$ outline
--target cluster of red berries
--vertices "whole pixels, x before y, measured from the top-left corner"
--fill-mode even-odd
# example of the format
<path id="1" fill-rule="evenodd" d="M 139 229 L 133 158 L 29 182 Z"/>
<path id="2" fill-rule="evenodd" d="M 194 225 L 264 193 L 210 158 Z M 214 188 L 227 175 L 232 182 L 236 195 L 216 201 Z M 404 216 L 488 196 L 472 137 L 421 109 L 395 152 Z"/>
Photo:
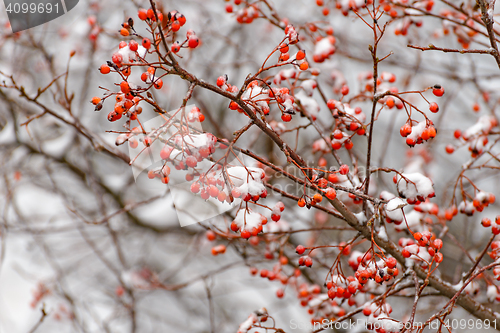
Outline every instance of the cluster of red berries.
<path id="1" fill-rule="evenodd" d="M 155 89 L 161 89 L 163 86 L 163 82 L 161 78 L 159 78 L 155 77 L 156 70 L 157 69 L 151 66 L 147 70 L 147 71 L 141 74 L 141 80 L 144 82 L 148 84 L 152 84 L 153 85 Z"/>
<path id="2" fill-rule="evenodd" d="M 205 200 L 209 199 L 210 197 L 215 198 L 221 202 L 226 202 L 231 203 L 235 199 L 225 191 L 225 185 L 224 181 L 217 177 L 214 172 L 207 175 L 203 174 L 199 174 L 199 180 L 191 184 L 190 188 L 191 192 L 195 194 L 200 193 L 200 197 Z M 192 177 L 194 178 L 194 174 Z"/>
<path id="3" fill-rule="evenodd" d="M 492 229 L 491 230 L 492 234 L 496 235 L 500 234 L 500 215 L 496 217 L 495 220 L 494 225 L 492 222 L 489 218 L 485 217 L 481 220 L 481 225 L 486 228 L 487 228 L 491 227 Z"/>
<path id="4" fill-rule="evenodd" d="M 336 8 L 340 10 L 344 16 L 348 16 L 349 15 L 349 11 L 357 12 L 361 9 L 373 3 L 373 0 L 343 0 L 341 1 L 337 1 L 336 4 Z"/>
<path id="5" fill-rule="evenodd" d="M 137 87 L 128 81 L 131 71 L 131 64 L 144 58 L 151 45 L 151 41 L 147 38 L 143 38 L 141 45 L 134 40 L 130 40 L 128 44 L 124 41 L 119 43 L 119 51 L 113 54 L 111 60 L 106 64 L 100 66 L 99 71 L 103 74 L 108 74 L 113 70 L 120 73 L 125 79 L 119 84 L 121 93 L 117 93 L 114 109 L 108 115 L 108 121 L 114 121 L 119 120 L 124 114 L 128 116 L 131 121 L 137 119 L 137 115 L 141 114 L 142 108 L 137 105 L 141 98 L 139 93 L 144 91 L 142 87 Z M 185 16 L 176 11 L 168 12 L 168 20 L 166 27 L 172 31 L 178 31 L 186 22 Z M 155 76 L 156 69 L 150 66 L 141 76 L 141 81 L 151 84 L 155 88 L 160 90 L 163 86 L 163 82 L 161 78 Z M 138 14 L 140 19 L 147 22 L 150 26 L 155 22 L 157 16 L 159 21 L 163 21 L 163 13 L 149 9 L 139 9 Z M 199 44 L 199 39 L 192 30 L 188 30 L 186 34 L 186 39 L 183 43 L 178 45 L 180 50 L 186 43 L 189 48 L 196 48 Z M 121 35 L 128 36 L 133 32 L 135 34 L 133 18 L 130 18 L 122 24 Z M 93 97 L 92 102 L 95 106 L 96 111 L 102 109 L 104 101 L 97 97 Z M 197 119 L 203 122 L 204 117 L 200 112 Z"/>
<path id="6" fill-rule="evenodd" d="M 460 140 L 468 146 L 468 149 L 471 153 L 471 157 L 475 158 L 483 153 L 484 149 L 489 142 L 488 136 L 492 130 L 494 128 L 499 124 L 494 116 L 485 115 L 480 117 L 476 123 L 463 132 L 458 129 L 454 131 L 454 135 L 455 139 Z M 453 145 L 449 144 L 445 147 L 446 152 L 450 154 L 454 152 L 456 148 Z"/>
<path id="7" fill-rule="evenodd" d="M 348 150 L 352 149 L 354 144 L 351 140 L 351 136 L 350 136 L 346 133 L 338 129 L 337 129 L 332 133 L 331 138 L 331 145 L 332 149 L 337 150 L 341 149 L 342 145 L 343 146 Z"/>
<path id="8" fill-rule="evenodd" d="M 328 289 L 327 295 L 332 300 L 336 298 L 349 300 L 362 286 L 357 279 L 353 276 L 349 276 L 344 279 L 337 276 L 333 276 L 331 280 L 326 283 L 327 291 Z"/>
<path id="9" fill-rule="evenodd" d="M 366 131 L 363 124 L 366 119 L 366 115 L 365 115 L 360 107 L 351 108 L 349 104 L 340 102 L 336 100 L 331 99 L 327 101 L 327 107 L 331 110 L 332 114 L 336 121 L 337 129 L 342 130 L 342 129 L 352 131 L 359 135 L 364 135 Z M 334 135 L 334 139 L 332 142 L 332 148 L 339 148 L 337 143 L 334 147 L 335 140 L 339 141 L 344 138 L 340 138 L 340 133 L 336 134 L 340 139 L 335 139 L 335 130 L 332 134 Z M 346 85 L 347 90 L 343 88 L 343 93 L 348 94 L 348 89 Z"/>
<path id="10" fill-rule="evenodd" d="M 326 6 L 324 6 L 324 2 L 326 1 L 322 0 L 316 0 L 316 5 L 320 7 L 322 7 L 322 13 L 325 17 L 326 16 L 330 13 L 330 9 Z"/>
<path id="11" fill-rule="evenodd" d="M 406 137 L 406 144 L 411 147 L 414 147 L 415 145 L 424 143 L 426 141 L 435 137 L 437 133 L 435 128 L 431 120 L 427 120 L 418 123 L 412 126 L 408 122 L 403 125 L 400 129 L 400 134 L 402 137 Z"/>
<path id="12" fill-rule="evenodd" d="M 260 17 L 259 4 L 259 3 L 248 4 L 247 0 L 245 3 L 246 7 L 240 9 L 236 14 L 236 21 L 241 24 L 249 24 L 253 22 L 253 20 Z M 227 5 L 226 7 L 226 11 L 230 13 L 234 11 L 231 5 Z M 243 2 L 240 0 L 234 0 L 235 5 L 239 5 Z"/>
<path id="13" fill-rule="evenodd" d="M 288 261 L 287 257 L 282 256 L 280 259 L 280 263 L 274 266 L 273 269 L 274 270 L 262 269 L 260 271 L 255 267 L 250 268 L 250 274 L 256 276 L 258 273 L 261 278 L 266 278 L 270 281 L 279 280 L 283 284 L 287 284 L 288 280 L 288 276 L 282 273 L 281 265 L 285 265 Z M 284 295 L 283 289 L 278 289 L 282 291 L 277 293 L 277 297 L 281 299 Z M 282 263 L 285 262 L 285 264 Z"/>
<path id="14" fill-rule="evenodd" d="M 408 239 L 400 239 L 399 245 L 403 247 L 402 254 L 405 258 L 409 258 L 418 260 L 422 261 L 422 267 L 427 268 L 432 260 L 437 263 L 441 263 L 443 259 L 443 255 L 440 251 L 443 245 L 442 240 L 437 238 L 429 231 L 426 231 L 421 233 L 416 231 L 413 235 L 415 241 Z"/>
<path id="15" fill-rule="evenodd" d="M 197 36 L 193 30 L 189 29 L 186 33 L 186 39 L 181 43 L 178 41 L 174 42 L 171 46 L 171 51 L 175 54 L 179 52 L 181 48 L 186 47 L 186 45 L 191 49 L 197 48 L 200 43 L 200 39 Z"/>
<path id="16" fill-rule="evenodd" d="M 147 9 L 139 9 L 138 14 L 139 19 L 143 21 L 154 22 L 156 21 L 156 16 L 158 16 L 158 19 L 161 23 L 163 20 L 163 13 L 160 11 L 156 10 L 156 14 L 155 11 L 151 8 Z"/>
<path id="17" fill-rule="evenodd" d="M 88 36 L 89 40 L 94 44 L 96 43 L 99 35 L 102 31 L 102 29 L 97 22 L 97 20 L 96 16 L 92 15 L 93 16 L 89 16 L 87 20 L 91 28 Z"/>
<path id="18" fill-rule="evenodd" d="M 377 91 L 389 91 L 394 94 L 398 94 L 399 91 L 397 87 L 391 85 L 396 81 L 396 75 L 392 73 L 388 72 L 381 72 L 376 81 Z M 374 92 L 374 86 L 373 73 L 370 71 L 366 71 L 360 73 L 358 77 L 360 87 L 363 87 L 362 92 Z M 393 98 L 389 96 L 378 101 L 381 103 L 386 103 L 387 99 Z M 398 98 L 395 102 L 398 108 L 400 109 L 404 106 L 398 104 Z"/>
<path id="19" fill-rule="evenodd" d="M 147 173 L 149 179 L 160 178 L 160 179 L 164 184 L 168 184 L 170 179 L 169 176 L 171 171 L 169 166 L 165 164 L 165 165 L 158 169 L 153 169 L 148 171 L 148 175 Z"/>
<path id="20" fill-rule="evenodd" d="M 390 258 L 385 261 L 381 260 L 375 265 L 373 260 L 366 264 L 362 260 L 354 276 L 362 287 L 370 281 L 368 280 L 372 280 L 381 285 L 384 282 L 388 282 L 399 274 L 399 270 L 396 266 L 397 262 L 394 258 Z"/>
<path id="21" fill-rule="evenodd" d="M 463 49 L 468 49 L 470 44 L 473 40 L 473 38 L 477 35 L 477 31 L 478 27 L 474 20 L 469 17 L 460 11 L 456 11 L 450 10 L 443 8 L 440 12 L 441 16 L 446 18 L 446 25 L 443 21 L 443 35 L 449 35 L 450 29 L 457 38 L 457 42 L 460 43 Z M 458 22 L 464 22 L 464 25 L 452 23 L 453 21 Z"/>
<path id="22" fill-rule="evenodd" d="M 337 196 L 336 190 L 331 187 L 329 187 L 324 190 L 323 191 L 323 195 L 319 193 L 316 193 L 311 197 L 305 195 L 301 197 L 298 201 L 298 206 L 301 207 L 305 207 L 310 208 L 315 205 L 321 202 L 322 202 L 323 196 L 324 195 L 330 200 L 335 200 Z M 326 187 L 328 181 L 323 178 L 318 181 L 318 187 Z"/>
<path id="23" fill-rule="evenodd" d="M 222 244 L 221 244 L 214 246 L 211 250 L 212 255 L 216 256 L 220 254 L 224 254 L 226 250 L 226 246 Z"/>
<path id="24" fill-rule="evenodd" d="M 218 78 L 216 82 L 216 83 L 218 87 L 226 91 L 233 93 L 238 91 L 238 89 L 236 86 L 232 86 L 232 85 L 228 83 L 228 76 L 226 75 L 224 75 L 219 77 Z"/>
<path id="25" fill-rule="evenodd" d="M 330 58 L 330 56 L 334 54 L 336 50 L 335 47 L 336 40 L 334 36 L 329 35 L 329 36 L 320 39 L 316 41 L 314 50 L 313 55 L 313 61 L 317 63 L 321 63 Z"/>
<path id="26" fill-rule="evenodd" d="M 189 122 L 193 123 L 196 122 L 202 122 L 205 120 L 205 116 L 201 113 L 201 111 L 198 107 L 194 106 L 190 111 L 187 116 Z"/>
<path id="27" fill-rule="evenodd" d="M 493 194 L 482 191 L 477 191 L 476 195 L 472 201 L 465 199 L 459 203 L 458 209 L 461 213 L 470 216 L 474 214 L 476 210 L 480 212 L 490 204 L 495 203 L 495 197 Z"/>
<path id="28" fill-rule="evenodd" d="M 488 254 L 491 258 L 492 259 L 496 261 L 500 258 L 500 241 L 495 241 L 491 243 L 491 250 L 493 251 L 488 252 Z M 493 273 L 495 277 L 499 282 L 500 280 L 500 266 L 496 266 L 493 271 Z M 499 220 L 500 216 L 497 216 L 497 220 Z"/>
<path id="29" fill-rule="evenodd" d="M 408 31 L 412 25 L 416 26 L 418 28 L 422 26 L 423 22 L 423 21 L 414 16 L 405 16 L 399 22 L 396 26 L 394 30 L 394 34 L 397 36 L 406 36 L 408 33 Z M 393 17 L 397 17 L 398 15 L 397 11 L 393 10 L 392 9 L 389 13 L 391 16 L 396 15 Z"/>

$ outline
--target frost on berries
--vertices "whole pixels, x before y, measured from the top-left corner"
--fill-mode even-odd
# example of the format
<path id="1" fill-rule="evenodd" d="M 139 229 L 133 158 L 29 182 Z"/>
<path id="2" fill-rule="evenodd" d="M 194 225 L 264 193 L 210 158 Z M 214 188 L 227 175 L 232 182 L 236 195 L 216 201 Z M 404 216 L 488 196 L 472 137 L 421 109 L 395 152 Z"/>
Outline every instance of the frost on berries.
<path id="1" fill-rule="evenodd" d="M 432 198 L 435 194 L 432 181 L 427 177 L 419 173 L 414 173 L 406 174 L 405 173 L 396 176 L 396 182 L 399 193 L 401 197 L 406 198 L 409 203 L 414 203 L 418 201 L 425 201 L 426 198 Z"/>

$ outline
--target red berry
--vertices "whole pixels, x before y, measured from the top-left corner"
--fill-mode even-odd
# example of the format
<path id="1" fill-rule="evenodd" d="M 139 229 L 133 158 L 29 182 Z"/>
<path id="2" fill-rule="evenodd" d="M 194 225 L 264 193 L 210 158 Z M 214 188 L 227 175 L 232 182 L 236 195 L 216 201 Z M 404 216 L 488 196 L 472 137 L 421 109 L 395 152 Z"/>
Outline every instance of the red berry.
<path id="1" fill-rule="evenodd" d="M 296 253 L 300 255 L 302 255 L 305 251 L 305 247 L 301 245 L 298 245 L 296 248 Z"/>
<path id="2" fill-rule="evenodd" d="M 198 193 L 200 190 L 200 184 L 197 182 L 193 183 L 192 182 L 190 189 L 192 193 Z"/>
<path id="3" fill-rule="evenodd" d="M 431 104 L 430 102 L 429 109 L 430 111 L 434 113 L 437 113 L 439 111 L 439 107 L 437 103 L 433 102 Z"/>
<path id="4" fill-rule="evenodd" d="M 216 235 L 213 231 L 209 230 L 208 230 L 206 234 L 207 239 L 210 241 L 214 241 L 216 239 Z"/>
<path id="5" fill-rule="evenodd" d="M 442 240 L 440 239 L 435 239 L 433 243 L 433 247 L 437 250 L 439 251 L 442 248 L 443 244 Z"/>
<path id="6" fill-rule="evenodd" d="M 299 65 L 300 70 L 304 70 L 303 71 L 308 69 L 309 67 L 308 63 L 306 62 L 304 62 Z"/>
<path id="7" fill-rule="evenodd" d="M 481 223 L 483 227 L 490 227 L 491 225 L 491 221 L 490 219 L 485 217 L 485 218 L 482 219 Z"/>
<path id="8" fill-rule="evenodd" d="M 299 50 L 296 55 L 296 60 L 301 60 L 305 58 L 305 51 L 303 50 Z"/>
<path id="9" fill-rule="evenodd" d="M 125 36 L 129 36 L 130 33 L 129 33 L 128 29 L 124 28 L 121 28 L 123 29 L 119 29 L 121 30 L 119 31 L 121 35 L 127 37 Z"/>
<path id="10" fill-rule="evenodd" d="M 366 316 L 370 316 L 370 315 L 372 312 L 370 307 L 368 306 L 363 309 L 363 314 Z"/>
<path id="11" fill-rule="evenodd" d="M 184 15 L 180 13 L 176 14 L 177 21 L 178 21 L 181 26 L 182 26 L 186 23 L 186 19 Z"/>
<path id="12" fill-rule="evenodd" d="M 446 145 L 445 149 L 448 154 L 452 154 L 455 150 L 454 146 L 450 145 Z"/>
<path id="13" fill-rule="evenodd" d="M 174 53 L 178 53 L 180 50 L 180 46 L 178 42 L 174 42 L 176 43 L 173 43 L 171 47 L 171 51 Z"/>
<path id="14" fill-rule="evenodd" d="M 243 230 L 241 233 L 241 237 L 245 239 L 251 238 L 250 237 L 251 235 L 249 231 L 247 230 Z"/>
<path id="15" fill-rule="evenodd" d="M 311 267 L 313 263 L 312 258 L 310 257 L 306 257 L 304 260 L 304 265 L 308 267 Z"/>
<path id="16" fill-rule="evenodd" d="M 403 137 L 407 137 L 412 131 L 412 127 L 407 123 L 406 123 L 401 127 L 400 131 L 400 135 Z"/>
<path id="17" fill-rule="evenodd" d="M 327 293 L 329 298 L 332 299 L 334 299 L 336 297 L 336 293 L 335 289 L 331 288 L 327 291 L 329 292 Z"/>
<path id="18" fill-rule="evenodd" d="M 285 122 L 290 122 L 292 118 L 293 117 L 289 114 L 286 113 L 282 114 L 281 119 Z"/>
<path id="19" fill-rule="evenodd" d="M 435 85 L 433 88 L 433 94 L 438 97 L 439 97 L 443 96 L 444 92 L 444 88 L 439 85 Z"/>
<path id="20" fill-rule="evenodd" d="M 147 13 L 147 18 L 152 19 L 150 20 L 155 20 L 155 16 L 154 12 L 152 8 L 150 8 L 149 10 L 148 8 L 146 15 Z"/>
<path id="21" fill-rule="evenodd" d="M 162 79 L 157 79 L 154 83 L 154 87 L 157 89 L 161 89 L 163 85 L 163 83 Z"/>
<path id="22" fill-rule="evenodd" d="M 191 48 L 196 48 L 199 44 L 199 39 L 194 35 L 190 37 L 188 41 L 188 46 Z"/>
<path id="23" fill-rule="evenodd" d="M 117 53 L 115 53 L 114 55 L 113 53 L 112 59 L 113 63 L 117 64 L 116 65 L 120 66 L 123 60 L 123 58 L 121 54 Z"/>
<path id="24" fill-rule="evenodd" d="M 340 165 L 340 170 L 339 168 L 340 174 L 345 175 L 349 172 L 349 166 L 345 164 L 344 163 L 341 167 Z"/>
<path id="25" fill-rule="evenodd" d="M 349 87 L 345 85 L 343 86 L 342 86 L 341 90 L 341 94 L 344 95 L 350 94 L 349 93 Z"/>
<path id="26" fill-rule="evenodd" d="M 102 74 L 106 74 L 110 73 L 110 67 L 106 65 L 103 64 L 99 69 L 101 73 Z"/>
<path id="27" fill-rule="evenodd" d="M 127 81 L 122 81 L 120 84 L 121 91 L 125 94 L 127 94 L 131 90 L 129 85 Z"/>
<path id="28" fill-rule="evenodd" d="M 336 191 L 335 189 L 331 188 L 327 188 L 325 195 L 328 199 L 333 200 L 335 200 L 336 196 L 337 196 Z"/>
<path id="29" fill-rule="evenodd" d="M 101 102 L 101 98 L 100 98 L 96 96 L 94 97 L 93 97 L 91 101 L 92 103 L 92 104 L 96 105 L 100 103 Z"/>
<path id="30" fill-rule="evenodd" d="M 174 21 L 171 26 L 172 31 L 176 32 L 177 31 L 179 30 L 181 26 L 179 22 L 178 21 Z"/>
<path id="31" fill-rule="evenodd" d="M 138 11 L 138 15 L 139 19 L 144 21 L 145 20 L 148 18 L 146 9 L 141 9 Z"/>
<path id="32" fill-rule="evenodd" d="M 151 42 L 148 38 L 144 38 L 142 41 L 142 45 L 145 49 L 149 50 L 149 49 L 151 46 Z"/>
<path id="33" fill-rule="evenodd" d="M 387 267 L 392 269 L 392 268 L 396 267 L 397 263 L 397 260 L 395 258 L 391 257 L 387 259 L 385 263 L 386 263 Z"/>
<path id="34" fill-rule="evenodd" d="M 334 131 L 333 136 L 335 139 L 340 140 L 343 138 L 343 134 L 342 131 L 341 131 L 337 129 L 337 130 Z"/>
<path id="35" fill-rule="evenodd" d="M 214 185 L 210 185 L 208 191 L 209 191 L 209 195 L 212 197 L 217 197 L 219 193 L 219 189 L 215 186 Z"/>
<path id="36" fill-rule="evenodd" d="M 188 156 L 186 159 L 186 165 L 191 168 L 197 167 L 196 166 L 198 162 L 195 156 Z"/>
<path id="37" fill-rule="evenodd" d="M 411 147 L 415 146 L 416 142 L 415 140 L 411 138 L 407 138 L 406 141 L 407 145 Z"/>
<path id="38" fill-rule="evenodd" d="M 335 109 L 335 104 L 336 106 L 335 100 L 331 99 L 327 101 L 327 107 L 331 110 Z"/>

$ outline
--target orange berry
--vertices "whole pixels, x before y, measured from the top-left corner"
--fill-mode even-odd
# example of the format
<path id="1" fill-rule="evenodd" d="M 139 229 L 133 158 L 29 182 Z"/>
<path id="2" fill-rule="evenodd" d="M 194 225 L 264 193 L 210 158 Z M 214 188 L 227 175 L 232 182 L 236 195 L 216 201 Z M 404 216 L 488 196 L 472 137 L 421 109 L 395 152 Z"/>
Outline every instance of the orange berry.
<path id="1" fill-rule="evenodd" d="M 322 201 L 322 195 L 318 193 L 316 193 L 315 195 L 314 193 L 313 200 L 318 203 Z"/>
<path id="2" fill-rule="evenodd" d="M 333 200 L 335 200 L 336 196 L 337 196 L 336 191 L 335 189 L 331 188 L 327 188 L 326 191 L 325 195 L 328 199 Z"/>
<path id="3" fill-rule="evenodd" d="M 141 9 L 138 11 L 138 15 L 139 19 L 144 21 L 145 20 L 149 17 L 147 17 L 147 13 L 146 9 Z"/>
<path id="4" fill-rule="evenodd" d="M 92 104 L 96 105 L 100 103 L 101 102 L 101 98 L 97 97 L 93 97 L 91 101 L 92 103 Z"/>
<path id="5" fill-rule="evenodd" d="M 307 62 L 304 62 L 299 65 L 300 70 L 306 70 L 310 67 L 309 66 Z"/>
<path id="6" fill-rule="evenodd" d="M 145 49 L 149 50 L 149 49 L 151 46 L 151 42 L 148 38 L 144 38 L 142 41 L 142 45 Z"/>
<path id="7" fill-rule="evenodd" d="M 146 17 L 152 20 L 155 20 L 155 15 L 153 9 L 149 8 L 151 9 L 148 9 L 146 15 L 148 16 Z"/>
<path id="8" fill-rule="evenodd" d="M 171 26 L 172 31 L 176 32 L 177 31 L 179 30 L 181 26 L 179 22 L 178 21 L 174 21 Z"/>
<path id="9" fill-rule="evenodd" d="M 127 110 L 131 108 L 134 105 L 132 101 L 130 100 L 126 100 L 124 104 L 125 109 L 127 109 Z"/>
<path id="10" fill-rule="evenodd" d="M 124 111 L 124 105 L 118 104 L 116 105 L 115 106 L 114 111 L 119 114 L 122 114 Z"/>
<path id="11" fill-rule="evenodd" d="M 161 89 L 163 85 L 163 81 L 161 79 L 157 79 L 154 84 L 154 87 L 157 89 Z"/>
<path id="12" fill-rule="evenodd" d="M 130 33 L 129 32 L 126 28 L 122 28 L 120 31 L 120 33 L 121 35 L 127 37 L 125 36 L 129 36 Z"/>
<path id="13" fill-rule="evenodd" d="M 303 50 L 299 50 L 296 55 L 296 59 L 299 60 L 301 60 L 305 58 L 305 51 Z"/>
<path id="14" fill-rule="evenodd" d="M 122 81 L 120 84 L 121 91 L 125 94 L 129 93 L 130 91 L 131 90 L 129 85 L 127 81 Z"/>
<path id="15" fill-rule="evenodd" d="M 102 74 L 106 74 L 110 73 L 110 67 L 104 64 L 99 68 L 99 69 L 101 73 Z"/>

